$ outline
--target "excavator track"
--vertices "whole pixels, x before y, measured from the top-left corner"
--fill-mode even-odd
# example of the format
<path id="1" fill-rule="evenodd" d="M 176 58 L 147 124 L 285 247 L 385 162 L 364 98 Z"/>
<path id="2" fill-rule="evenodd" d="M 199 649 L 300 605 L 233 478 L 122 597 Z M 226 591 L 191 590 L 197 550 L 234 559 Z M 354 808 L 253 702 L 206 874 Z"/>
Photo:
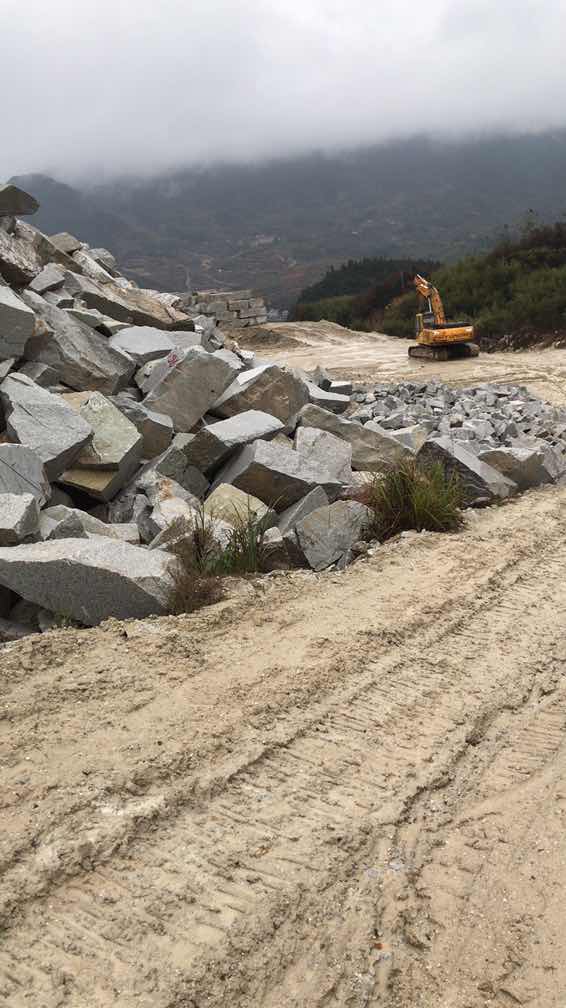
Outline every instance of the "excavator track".
<path id="1" fill-rule="evenodd" d="M 451 345 L 436 345 L 438 346 L 420 344 L 414 345 L 409 347 L 408 352 L 409 357 L 437 361 L 446 361 L 450 359 L 459 359 L 467 357 L 477 357 L 479 354 L 479 347 L 473 343 L 456 343 Z"/>

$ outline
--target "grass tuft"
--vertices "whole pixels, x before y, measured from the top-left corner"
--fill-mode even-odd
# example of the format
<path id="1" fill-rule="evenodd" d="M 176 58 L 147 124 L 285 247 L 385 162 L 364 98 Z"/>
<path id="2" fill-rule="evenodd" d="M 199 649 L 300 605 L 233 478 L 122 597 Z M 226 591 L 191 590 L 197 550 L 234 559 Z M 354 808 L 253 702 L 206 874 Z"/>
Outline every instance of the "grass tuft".
<path id="1" fill-rule="evenodd" d="M 383 474 L 378 475 L 357 493 L 357 498 L 372 510 L 372 518 L 368 531 L 369 536 L 383 542 L 405 530 L 448 532 L 458 530 L 463 524 L 462 508 L 464 497 L 460 480 L 456 473 L 447 473 L 441 463 L 419 463 L 409 459 L 391 467 Z"/>

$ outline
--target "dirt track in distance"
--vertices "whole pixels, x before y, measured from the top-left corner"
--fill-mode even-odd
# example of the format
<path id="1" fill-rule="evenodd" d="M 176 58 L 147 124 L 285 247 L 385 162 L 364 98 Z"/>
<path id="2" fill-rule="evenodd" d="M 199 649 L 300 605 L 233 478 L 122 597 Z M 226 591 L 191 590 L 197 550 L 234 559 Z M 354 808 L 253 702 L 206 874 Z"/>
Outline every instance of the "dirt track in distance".
<path id="1" fill-rule="evenodd" d="M 559 404 L 566 403 L 566 350 L 532 350 L 513 353 L 481 354 L 478 358 L 441 363 L 410 359 L 406 351 L 411 342 L 388 337 L 382 334 L 354 332 L 330 322 L 304 323 L 277 323 L 262 327 L 254 337 L 250 337 L 246 329 L 238 331 L 237 338 L 242 346 L 252 348 L 260 355 L 276 361 L 309 370 L 322 363 L 334 377 L 347 377 L 366 382 L 373 380 L 381 382 L 421 379 L 434 375 L 449 384 L 460 386 L 482 382 L 508 382 L 527 385 L 534 393 L 547 400 Z"/>
<path id="2" fill-rule="evenodd" d="M 254 581 L 226 601 L 192 616 L 106 624 L 93 630 L 54 632 L 0 649 L 0 758 L 3 769 L 0 856 L 0 1003 L 8 1008 L 422 1008 L 564 1008 L 566 961 L 563 953 L 566 792 L 566 591 L 566 488 L 547 488 L 469 517 L 465 530 L 453 536 L 407 534 L 341 574 L 300 573 Z M 560 363 L 551 351 L 544 381 L 558 390 Z"/>

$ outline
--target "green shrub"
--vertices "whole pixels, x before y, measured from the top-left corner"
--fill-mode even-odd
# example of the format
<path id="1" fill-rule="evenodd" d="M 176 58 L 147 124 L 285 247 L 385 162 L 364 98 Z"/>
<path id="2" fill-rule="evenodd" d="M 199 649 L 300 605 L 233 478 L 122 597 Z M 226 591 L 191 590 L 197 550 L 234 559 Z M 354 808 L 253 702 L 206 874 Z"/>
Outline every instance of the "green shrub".
<path id="1" fill-rule="evenodd" d="M 446 532 L 458 530 L 463 522 L 462 510 L 463 494 L 460 480 L 456 473 L 448 474 L 440 463 L 421 463 L 409 460 L 390 467 L 383 475 L 378 475 L 360 491 L 358 497 L 373 513 L 368 533 L 371 537 L 384 541 L 406 530 Z"/>

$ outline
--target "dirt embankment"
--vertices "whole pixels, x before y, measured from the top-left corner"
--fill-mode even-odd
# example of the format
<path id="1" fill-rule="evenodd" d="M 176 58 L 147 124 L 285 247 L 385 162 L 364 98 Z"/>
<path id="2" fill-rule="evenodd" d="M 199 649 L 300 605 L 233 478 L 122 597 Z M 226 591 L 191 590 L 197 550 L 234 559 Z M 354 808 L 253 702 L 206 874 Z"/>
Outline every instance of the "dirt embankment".
<path id="1" fill-rule="evenodd" d="M 500 1008 L 563 1008 L 566 968 L 563 954 L 566 796 L 565 571 L 566 561 L 566 489 L 548 488 L 471 517 L 465 530 L 453 536 L 407 535 L 341 574 L 292 574 L 247 585 L 241 595 L 194 616 L 108 624 L 93 630 L 55 632 L 1 649 L 0 750 L 2 777 L 0 1002 L 8 1008 L 291 1008 Z M 543 384 L 559 398 L 561 364 L 555 354 L 508 357 L 497 366 Z M 373 373 L 393 374 L 393 347 L 377 360 L 373 345 Z M 458 382 L 477 381 L 481 360 L 459 364 Z M 344 361 L 353 350 L 333 342 Z M 355 354 L 371 353 L 369 336 Z"/>

